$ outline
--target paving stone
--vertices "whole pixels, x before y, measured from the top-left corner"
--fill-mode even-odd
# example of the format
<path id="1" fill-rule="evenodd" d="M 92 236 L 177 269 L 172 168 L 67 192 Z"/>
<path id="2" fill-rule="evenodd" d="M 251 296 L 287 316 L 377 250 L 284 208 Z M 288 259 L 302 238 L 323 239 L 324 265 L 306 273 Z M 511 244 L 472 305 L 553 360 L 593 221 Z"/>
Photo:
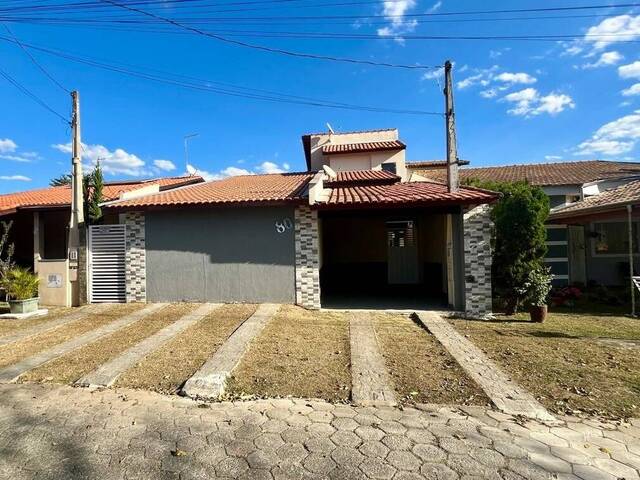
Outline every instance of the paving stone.
<path id="1" fill-rule="evenodd" d="M 593 466 L 579 465 L 574 466 L 573 473 L 581 479 L 584 480 L 619 480 L 615 476 L 605 472 Z"/>
<path id="2" fill-rule="evenodd" d="M 615 460 L 611 459 L 594 459 L 594 466 L 598 467 L 599 469 L 612 475 L 618 478 L 623 478 L 626 480 L 635 480 L 639 478 L 638 472 L 634 469 Z"/>
<path id="3" fill-rule="evenodd" d="M 423 477 L 428 480 L 457 480 L 459 477 L 457 473 L 449 467 L 443 464 L 423 464 L 421 467 L 420 472 Z"/>
<path id="4" fill-rule="evenodd" d="M 385 458 L 389 452 L 389 448 L 380 441 L 366 441 L 360 446 L 358 450 L 364 455 L 368 457 L 372 457 Z"/>
<path id="5" fill-rule="evenodd" d="M 552 453 L 546 454 L 530 453 L 529 458 L 532 462 L 541 467 L 545 470 L 549 472 L 560 473 L 571 473 L 572 469 L 569 463 L 551 454 Z"/>
<path id="6" fill-rule="evenodd" d="M 323 454 L 317 453 L 312 453 L 303 461 L 304 468 L 313 473 L 320 474 L 324 476 L 328 475 L 332 470 L 336 468 L 336 463 L 328 456 Z"/>
<path id="7" fill-rule="evenodd" d="M 245 459 L 241 458 L 228 457 L 220 462 L 216 467 L 216 473 L 221 476 L 227 476 L 233 478 L 237 478 L 250 467 Z"/>
<path id="8" fill-rule="evenodd" d="M 369 458 L 363 462 L 360 466 L 360 468 L 367 477 L 371 479 L 387 480 L 392 478 L 395 474 L 397 470 L 392 466 L 382 460 L 378 458 Z"/>
<path id="9" fill-rule="evenodd" d="M 356 428 L 355 432 L 359 437 L 365 441 L 369 441 L 374 440 L 372 441 L 381 440 L 385 436 L 384 432 L 377 428 L 372 426 L 361 426 Z"/>
<path id="10" fill-rule="evenodd" d="M 331 457 L 339 466 L 349 466 L 356 467 L 366 458 L 358 450 L 354 448 L 347 447 L 345 448 L 340 448 L 336 449 L 332 452 Z"/>
<path id="11" fill-rule="evenodd" d="M 386 461 L 393 465 L 397 469 L 401 471 L 417 471 L 421 465 L 420 460 L 409 451 L 392 451 L 387 455 Z"/>
<path id="12" fill-rule="evenodd" d="M 362 439 L 352 432 L 348 431 L 339 431 L 335 433 L 329 438 L 333 441 L 333 443 L 340 447 L 347 447 L 356 448 L 362 443 Z"/>
<path id="13" fill-rule="evenodd" d="M 402 435 L 386 435 L 382 440 L 383 443 L 392 450 L 408 450 L 412 447 L 412 443 L 409 439 Z"/>
<path id="14" fill-rule="evenodd" d="M 437 462 L 444 462 L 446 458 L 446 453 L 440 448 L 436 446 L 428 444 L 418 444 L 413 447 L 412 452 L 424 462 L 434 463 Z"/>
<path id="15" fill-rule="evenodd" d="M 280 434 L 272 433 L 263 433 L 254 440 L 255 445 L 260 449 L 269 450 L 275 450 L 281 447 L 285 443 Z"/>
<path id="16" fill-rule="evenodd" d="M 280 459 L 274 452 L 258 450 L 251 453 L 247 456 L 247 461 L 251 469 L 269 469 L 269 470 L 278 464 Z"/>
<path id="17" fill-rule="evenodd" d="M 302 462 L 309 454 L 308 450 L 300 443 L 286 443 L 278 449 L 276 453 L 281 460 L 285 462 L 289 462 L 293 463 L 298 462 Z"/>
<path id="18" fill-rule="evenodd" d="M 353 431 L 360 426 L 356 421 L 351 418 L 343 417 L 337 417 L 332 420 L 331 425 L 338 430 Z"/>

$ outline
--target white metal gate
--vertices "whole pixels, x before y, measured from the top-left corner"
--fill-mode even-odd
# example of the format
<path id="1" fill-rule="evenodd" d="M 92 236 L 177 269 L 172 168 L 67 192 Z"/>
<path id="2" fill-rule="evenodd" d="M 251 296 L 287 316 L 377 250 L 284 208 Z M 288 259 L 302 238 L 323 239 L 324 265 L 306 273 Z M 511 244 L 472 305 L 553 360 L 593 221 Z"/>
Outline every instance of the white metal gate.
<path id="1" fill-rule="evenodd" d="M 126 302 L 126 287 L 125 256 L 126 250 L 125 237 L 126 229 L 125 225 L 101 225 L 89 227 L 89 265 L 90 303 L 121 302 Z"/>

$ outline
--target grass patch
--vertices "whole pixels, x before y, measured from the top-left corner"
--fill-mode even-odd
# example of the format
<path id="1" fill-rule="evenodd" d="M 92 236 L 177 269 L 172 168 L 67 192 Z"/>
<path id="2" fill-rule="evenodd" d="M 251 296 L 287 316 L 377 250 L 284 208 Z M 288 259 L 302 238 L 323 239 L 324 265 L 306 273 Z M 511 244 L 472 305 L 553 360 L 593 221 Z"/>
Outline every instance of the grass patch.
<path id="1" fill-rule="evenodd" d="M 393 314 L 377 314 L 375 318 L 375 327 L 377 338 L 395 389 L 402 401 L 442 404 L 487 405 L 489 400 L 477 384 L 469 378 L 455 360 L 438 341 L 433 335 L 406 316 Z"/>
<path id="2" fill-rule="evenodd" d="M 532 393 L 549 409 L 558 413 L 585 412 L 589 414 L 610 417 L 637 417 L 640 412 L 640 348 L 629 347 L 640 340 L 640 320 L 621 317 L 551 313 L 544 324 L 536 324 L 525 321 L 529 316 L 522 314 L 496 322 L 453 321 L 454 326 L 482 349 L 507 372 Z"/>
<path id="3" fill-rule="evenodd" d="M 72 322 L 49 332 L 46 331 L 36 335 L 14 343 L 0 346 L 0 368 L 13 364 L 27 357 L 34 355 L 106 324 L 114 321 L 123 316 L 143 308 L 143 304 L 124 304 L 120 305 L 115 305 L 107 311 L 90 315 L 81 319 Z"/>
<path id="4" fill-rule="evenodd" d="M 48 307 L 49 313 L 43 316 L 33 317 L 26 319 L 19 320 L 17 319 L 0 319 L 0 337 L 14 334 L 28 328 L 46 323 L 57 319 L 63 316 L 71 313 L 77 309 L 72 308 L 56 307 Z"/>
<path id="5" fill-rule="evenodd" d="M 182 332 L 175 338 L 146 357 L 119 377 L 114 386 L 121 387 L 145 389 L 163 393 L 176 393 L 186 380 L 192 376 L 210 357 L 239 325 L 256 311 L 257 305 L 228 304 L 217 309 L 194 325 Z"/>
<path id="6" fill-rule="evenodd" d="M 146 338 L 195 309 L 195 304 L 180 303 L 166 306 L 153 314 L 138 321 L 99 340 L 47 363 L 27 373 L 21 377 L 21 381 L 40 382 L 71 383 L 77 380 Z"/>
<path id="7" fill-rule="evenodd" d="M 332 312 L 311 312 L 298 307 L 286 305 L 282 307 L 251 346 L 229 382 L 228 391 L 230 395 L 253 395 L 264 397 L 292 396 L 306 398 L 321 398 L 331 401 L 347 401 L 350 396 L 351 384 L 349 334 L 349 318 L 347 314 Z"/>

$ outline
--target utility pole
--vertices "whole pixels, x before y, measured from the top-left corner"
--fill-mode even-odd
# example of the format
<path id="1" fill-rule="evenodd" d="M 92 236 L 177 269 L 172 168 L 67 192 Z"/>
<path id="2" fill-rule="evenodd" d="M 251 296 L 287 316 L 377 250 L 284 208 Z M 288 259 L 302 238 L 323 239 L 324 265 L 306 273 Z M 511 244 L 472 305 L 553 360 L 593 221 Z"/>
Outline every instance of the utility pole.
<path id="1" fill-rule="evenodd" d="M 445 100 L 446 143 L 447 153 L 447 184 L 449 192 L 454 192 L 458 190 L 459 183 L 456 135 L 455 116 L 453 96 L 452 64 L 448 59 L 445 63 L 445 86 L 444 90 Z"/>
<path id="2" fill-rule="evenodd" d="M 71 213 L 69 227 L 68 255 L 69 265 L 69 279 L 72 284 L 72 304 L 86 304 L 86 238 L 84 212 L 83 179 L 81 155 L 80 113 L 79 94 L 76 90 L 70 93 L 72 98 L 72 117 L 71 121 L 72 135 L 72 184 Z"/>
<path id="3" fill-rule="evenodd" d="M 199 133 L 193 133 L 184 136 L 184 145 L 185 163 L 185 167 L 187 167 L 189 163 L 188 156 L 188 140 L 195 137 L 199 136 Z"/>

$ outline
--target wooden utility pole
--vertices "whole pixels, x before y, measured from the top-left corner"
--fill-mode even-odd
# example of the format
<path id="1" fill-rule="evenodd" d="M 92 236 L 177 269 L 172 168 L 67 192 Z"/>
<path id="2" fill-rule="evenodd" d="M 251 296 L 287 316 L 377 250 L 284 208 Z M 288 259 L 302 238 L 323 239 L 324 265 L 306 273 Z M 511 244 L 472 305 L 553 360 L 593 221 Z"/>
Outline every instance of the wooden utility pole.
<path id="1" fill-rule="evenodd" d="M 68 258 L 69 262 L 69 278 L 73 286 L 72 291 L 72 304 L 82 304 L 86 303 L 86 256 L 86 238 L 84 214 L 83 177 L 81 158 L 81 149 L 79 93 L 74 90 L 71 94 L 72 100 L 72 117 L 71 121 L 72 135 L 72 183 L 71 214 L 69 228 Z"/>
<path id="2" fill-rule="evenodd" d="M 449 192 L 454 192 L 458 190 L 459 183 L 456 135 L 455 116 L 453 96 L 452 64 L 448 59 L 445 63 L 445 86 L 444 90 L 445 100 L 446 143 L 447 151 L 447 184 Z"/>

